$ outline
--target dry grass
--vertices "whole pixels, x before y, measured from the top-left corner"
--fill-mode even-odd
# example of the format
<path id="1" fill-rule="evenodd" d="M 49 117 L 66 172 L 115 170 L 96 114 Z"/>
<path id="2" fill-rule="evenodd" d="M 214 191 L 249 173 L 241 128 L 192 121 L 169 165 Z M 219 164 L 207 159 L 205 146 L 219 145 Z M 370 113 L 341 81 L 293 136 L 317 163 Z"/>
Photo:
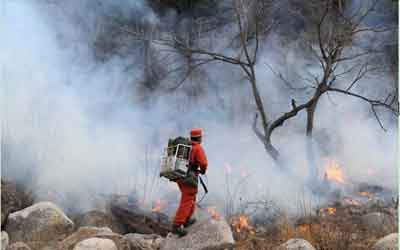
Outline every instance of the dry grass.
<path id="1" fill-rule="evenodd" d="M 377 231 L 372 231 L 361 224 L 358 216 L 351 215 L 345 210 L 338 209 L 336 213 L 331 215 L 323 214 L 316 216 L 309 216 L 298 219 L 296 224 L 293 220 L 283 216 L 273 225 L 269 225 L 267 229 L 262 232 L 255 230 L 255 232 L 248 231 L 240 232 L 233 232 L 237 243 L 235 249 L 240 250 L 270 250 L 276 247 L 290 239 L 297 238 L 301 238 L 308 241 L 318 250 L 367 250 L 371 249 L 373 244 L 380 238 L 386 235 L 386 233 Z M 397 225 L 393 224 L 390 231 L 397 232 Z"/>

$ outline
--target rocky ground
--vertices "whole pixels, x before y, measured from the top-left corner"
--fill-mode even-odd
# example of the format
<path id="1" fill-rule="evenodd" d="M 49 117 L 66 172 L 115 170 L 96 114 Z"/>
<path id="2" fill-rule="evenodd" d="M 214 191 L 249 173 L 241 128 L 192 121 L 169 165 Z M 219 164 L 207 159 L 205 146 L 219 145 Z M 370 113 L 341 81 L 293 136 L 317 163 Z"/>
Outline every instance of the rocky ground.
<path id="1" fill-rule="evenodd" d="M 1 189 L 2 221 L 1 226 L 1 250 L 91 250 L 169 250 L 190 249 L 194 250 L 219 249 L 234 249 L 238 250 L 251 249 L 295 250 L 356 249 L 390 250 L 398 248 L 397 237 L 397 206 L 385 205 L 370 203 L 368 205 L 336 203 L 329 207 L 320 208 L 314 215 L 303 216 L 299 218 L 291 218 L 281 215 L 272 223 L 252 225 L 242 219 L 236 220 L 213 217 L 201 220 L 190 228 L 187 236 L 179 238 L 169 233 L 170 222 L 168 217 L 158 212 L 144 211 L 134 203 L 130 203 L 126 197 L 116 196 L 104 198 L 104 206 L 96 210 L 89 211 L 82 214 L 67 214 L 55 202 L 45 201 L 34 202 L 29 194 L 10 181 L 1 180 Z"/>
<path id="2" fill-rule="evenodd" d="M 274 224 L 250 228 L 246 230 L 241 229 L 240 233 L 234 230 L 234 237 L 236 241 L 236 249 L 240 250 L 257 249 L 306 249 L 329 250 L 340 249 L 363 250 L 378 249 L 382 250 L 397 249 L 397 234 L 398 228 L 397 203 L 383 203 L 371 200 L 364 203 L 359 203 L 345 199 L 343 202 L 337 202 L 329 206 L 320 208 L 313 213 L 295 218 L 291 218 L 281 215 Z"/>

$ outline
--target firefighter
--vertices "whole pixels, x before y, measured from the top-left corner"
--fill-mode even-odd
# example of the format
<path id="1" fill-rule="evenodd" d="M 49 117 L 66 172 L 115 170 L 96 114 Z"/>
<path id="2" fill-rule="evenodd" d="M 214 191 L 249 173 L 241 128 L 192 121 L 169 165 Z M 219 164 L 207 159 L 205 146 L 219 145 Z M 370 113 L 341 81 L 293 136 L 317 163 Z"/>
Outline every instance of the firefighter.
<path id="1" fill-rule="evenodd" d="M 181 237 L 187 234 L 187 232 L 184 228 L 188 227 L 196 222 L 196 218 L 191 218 L 195 210 L 196 202 L 196 196 L 198 191 L 197 186 L 199 173 L 201 174 L 205 174 L 207 169 L 208 164 L 206 156 L 204 151 L 201 145 L 203 132 L 201 128 L 193 128 L 190 133 L 192 146 L 189 163 L 188 170 L 188 174 L 186 178 L 180 179 L 176 181 L 181 192 L 181 198 L 179 206 L 177 210 L 176 215 L 173 222 L 173 232 Z"/>

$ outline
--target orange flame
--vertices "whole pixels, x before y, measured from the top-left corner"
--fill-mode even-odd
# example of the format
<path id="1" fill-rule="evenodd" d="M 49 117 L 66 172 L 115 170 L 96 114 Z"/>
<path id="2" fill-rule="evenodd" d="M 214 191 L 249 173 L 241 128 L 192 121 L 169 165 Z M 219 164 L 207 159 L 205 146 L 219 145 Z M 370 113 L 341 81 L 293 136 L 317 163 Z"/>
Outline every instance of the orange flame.
<path id="1" fill-rule="evenodd" d="M 232 224 L 235 229 L 237 233 L 239 233 L 246 230 L 250 232 L 250 233 L 254 233 L 252 229 L 253 229 L 249 224 L 248 219 L 249 218 L 244 215 L 241 215 L 237 218 L 236 218 Z"/>
<path id="2" fill-rule="evenodd" d="M 163 209 L 161 208 L 165 207 L 165 203 L 159 199 L 155 202 L 155 206 L 154 206 L 151 211 L 157 213 L 158 213 Z"/>
<path id="3" fill-rule="evenodd" d="M 325 170 L 325 178 L 329 180 L 334 181 L 338 183 L 344 184 L 345 182 L 344 176 L 340 166 L 338 163 L 331 159 L 328 159 Z"/>
<path id="4" fill-rule="evenodd" d="M 221 215 L 217 212 L 216 207 L 208 207 L 207 210 L 207 212 L 211 215 L 212 219 L 217 220 L 219 220 L 221 217 Z"/>
<path id="5" fill-rule="evenodd" d="M 336 212 L 336 208 L 329 207 L 328 206 L 327 211 L 329 215 L 334 215 Z"/>
<path id="6" fill-rule="evenodd" d="M 328 208 L 322 208 L 321 207 L 320 212 L 323 213 L 330 215 L 335 215 L 336 213 L 336 208 L 330 207 L 326 207 Z"/>
<path id="7" fill-rule="evenodd" d="M 364 196 L 369 198 L 369 199 L 373 198 L 374 195 L 371 193 L 364 191 L 362 192 L 357 193 L 361 196 Z"/>

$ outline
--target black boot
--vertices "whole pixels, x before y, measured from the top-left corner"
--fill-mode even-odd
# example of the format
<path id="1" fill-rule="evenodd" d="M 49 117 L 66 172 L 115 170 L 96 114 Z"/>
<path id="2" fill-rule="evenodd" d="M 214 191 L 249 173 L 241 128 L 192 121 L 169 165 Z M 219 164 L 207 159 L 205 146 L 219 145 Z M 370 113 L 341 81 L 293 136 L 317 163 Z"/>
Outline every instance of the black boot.
<path id="1" fill-rule="evenodd" d="M 187 231 L 181 226 L 183 225 L 173 225 L 172 233 L 178 235 L 180 237 L 182 237 L 186 235 L 187 233 Z"/>
<path id="2" fill-rule="evenodd" d="M 195 218 L 191 218 L 187 220 L 185 224 L 184 222 L 184 227 L 186 228 L 194 224 L 195 222 L 196 224 L 196 219 Z"/>

